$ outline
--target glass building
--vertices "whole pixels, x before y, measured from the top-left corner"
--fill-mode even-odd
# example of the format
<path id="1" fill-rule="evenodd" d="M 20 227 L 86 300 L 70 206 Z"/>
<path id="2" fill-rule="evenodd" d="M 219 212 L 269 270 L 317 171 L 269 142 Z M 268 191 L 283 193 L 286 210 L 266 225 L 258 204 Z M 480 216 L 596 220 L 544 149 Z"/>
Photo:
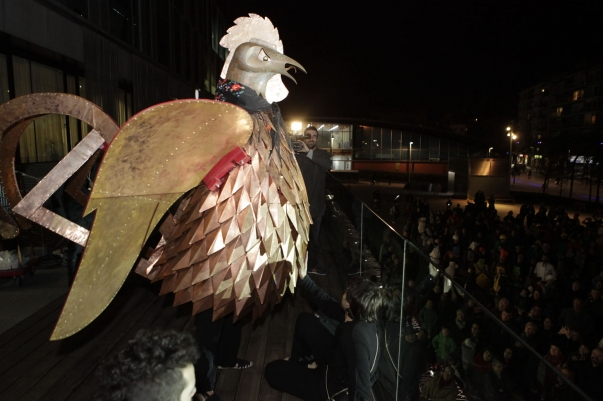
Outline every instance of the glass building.
<path id="1" fill-rule="evenodd" d="M 470 154 L 475 153 L 478 147 L 475 140 L 453 132 L 421 127 L 398 124 L 390 124 L 382 121 L 354 120 L 329 121 L 318 119 L 309 119 L 305 121 L 288 121 L 288 127 L 293 135 L 303 134 L 304 129 L 308 126 L 315 126 L 318 131 L 318 147 L 327 150 L 332 154 L 333 170 L 356 170 L 371 169 L 379 171 L 407 171 L 407 165 L 413 163 L 415 171 L 417 166 L 438 165 L 447 165 L 449 160 L 459 158 L 468 158 Z"/>

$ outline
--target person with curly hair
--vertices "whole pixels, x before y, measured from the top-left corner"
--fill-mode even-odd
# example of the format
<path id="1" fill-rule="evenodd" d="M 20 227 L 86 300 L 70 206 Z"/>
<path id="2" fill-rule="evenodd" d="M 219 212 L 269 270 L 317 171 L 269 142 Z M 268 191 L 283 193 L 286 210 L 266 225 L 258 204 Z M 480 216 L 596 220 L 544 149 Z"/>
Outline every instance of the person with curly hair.
<path id="1" fill-rule="evenodd" d="M 199 353 L 195 341 L 189 333 L 180 333 L 173 330 L 140 330 L 122 351 L 103 362 L 98 372 L 101 384 L 99 392 L 94 401 L 190 401 L 196 391 L 195 383 L 194 364 L 199 357 Z"/>

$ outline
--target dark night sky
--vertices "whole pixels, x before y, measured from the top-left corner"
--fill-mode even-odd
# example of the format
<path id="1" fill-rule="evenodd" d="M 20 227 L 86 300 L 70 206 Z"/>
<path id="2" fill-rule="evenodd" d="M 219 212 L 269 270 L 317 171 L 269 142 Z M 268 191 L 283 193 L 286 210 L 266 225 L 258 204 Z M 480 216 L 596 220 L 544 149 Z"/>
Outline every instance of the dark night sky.
<path id="1" fill-rule="evenodd" d="M 310 116 L 369 117 L 371 109 L 406 107 L 425 107 L 431 118 L 438 118 L 443 112 L 452 112 L 456 121 L 479 116 L 513 118 L 517 115 L 518 91 L 547 79 L 554 73 L 564 72 L 581 60 L 601 58 L 603 47 L 603 1 L 495 1 L 481 0 L 367 1 L 358 6 L 342 1 L 262 0 L 220 2 L 220 7 L 228 23 L 249 12 L 269 17 L 279 30 L 286 54 L 305 66 L 309 74 L 296 73 L 297 85 L 284 77 L 291 94 L 280 104 L 285 116 Z"/>

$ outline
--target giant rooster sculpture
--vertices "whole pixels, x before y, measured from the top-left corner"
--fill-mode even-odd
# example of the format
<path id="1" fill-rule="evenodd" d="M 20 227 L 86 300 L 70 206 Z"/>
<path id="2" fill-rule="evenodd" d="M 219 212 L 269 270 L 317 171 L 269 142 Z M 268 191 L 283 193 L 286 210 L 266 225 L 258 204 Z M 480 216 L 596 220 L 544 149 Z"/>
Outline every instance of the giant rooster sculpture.
<path id="1" fill-rule="evenodd" d="M 86 230 L 80 230 L 78 237 L 86 246 L 76 278 L 51 339 L 56 340 L 73 335 L 94 320 L 112 300 L 139 257 L 157 226 L 162 236 L 155 248 L 140 259 L 135 271 L 155 281 L 162 280 L 161 294 L 175 292 L 175 305 L 192 301 L 194 314 L 213 308 L 214 320 L 233 312 L 235 319 L 250 311 L 257 317 L 269 306 L 279 302 L 287 288 L 293 291 L 299 268 L 303 270 L 311 221 L 305 186 L 276 102 L 288 95 L 280 78 L 292 68 L 305 71 L 301 65 L 284 54 L 277 30 L 268 19 L 252 14 L 238 19 L 219 43 L 230 50 L 218 87 L 216 101 L 190 99 L 156 105 L 133 116 L 113 138 L 102 162 L 84 214 L 96 211 L 94 223 L 88 235 Z M 34 218 L 34 213 L 21 211 L 22 216 Z M 53 221 L 48 227 L 64 224 Z M 72 231 L 63 229 L 65 237 Z"/>

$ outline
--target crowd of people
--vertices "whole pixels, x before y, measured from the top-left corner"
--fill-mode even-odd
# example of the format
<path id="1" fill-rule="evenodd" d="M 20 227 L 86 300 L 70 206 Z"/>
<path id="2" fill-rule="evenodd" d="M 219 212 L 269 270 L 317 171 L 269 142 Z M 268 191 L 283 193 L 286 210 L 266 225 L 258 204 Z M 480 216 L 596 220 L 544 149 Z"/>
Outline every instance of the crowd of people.
<path id="1" fill-rule="evenodd" d="M 350 279 L 341 302 L 324 292 L 302 271 L 298 283 L 311 302 L 318 306 L 318 313 L 302 313 L 297 320 L 292 346 L 287 359 L 270 362 L 265 369 L 265 378 L 272 387 L 308 400 L 327 399 L 390 400 L 398 393 L 399 399 L 456 401 L 459 386 L 468 398 L 479 400 L 580 400 L 580 396 L 567 382 L 574 383 L 593 399 L 603 399 L 603 227 L 601 221 L 569 216 L 562 207 L 548 209 L 543 205 L 536 210 L 531 203 L 524 204 L 516 217 L 512 211 L 502 218 L 498 215 L 493 197 L 487 199 L 481 190 L 464 209 L 448 200 L 446 210 L 432 211 L 428 200 L 407 195 L 405 204 L 396 197 L 396 219 L 402 226 L 402 237 L 413 244 L 404 255 L 401 242 L 393 235 L 385 235 L 381 244 L 369 242 L 372 248 L 378 246 L 383 279 L 355 277 Z M 220 399 L 214 392 L 216 367 L 224 365 L 241 369 L 253 365 L 248 361 L 236 359 L 239 337 L 233 335 L 224 347 L 233 352 L 212 351 L 202 344 L 215 342 L 197 338 L 200 354 L 188 335 L 143 333 L 124 352 L 110 361 L 104 375 L 107 399 L 143 394 L 142 390 L 158 393 L 148 383 L 158 377 L 174 383 L 175 399 L 187 399 L 196 392 L 198 399 Z M 205 321 L 196 331 L 224 340 L 226 329 Z M 150 345 L 145 343 L 157 337 L 151 346 L 162 351 L 142 357 Z M 196 366 L 197 390 L 192 379 L 192 363 Z M 405 281 L 402 288 L 402 260 L 406 260 Z M 421 384 L 425 372 L 431 372 L 431 379 Z M 219 327 L 221 334 L 215 334 L 208 327 Z"/>
<path id="2" fill-rule="evenodd" d="M 409 194 L 401 219 L 403 237 L 417 246 L 420 252 L 409 251 L 406 256 L 406 276 L 404 299 L 404 326 L 419 328 L 415 345 L 422 353 L 420 367 L 439 371 L 451 368 L 469 397 L 486 400 L 536 399 L 557 400 L 581 399 L 554 370 L 560 373 L 594 399 L 603 399 L 603 242 L 602 222 L 591 218 L 581 219 L 578 213 L 571 217 L 562 207 L 535 206 L 530 203 L 523 204 L 516 216 L 512 211 L 503 217 L 498 215 L 493 197 L 487 201 L 481 191 L 464 209 L 459 204 L 434 213 L 426 199 L 416 199 Z M 394 288 L 401 284 L 401 246 L 392 236 L 386 237 L 379 250 L 384 281 Z M 411 399 L 417 399 L 416 391 L 403 389 Z"/>

